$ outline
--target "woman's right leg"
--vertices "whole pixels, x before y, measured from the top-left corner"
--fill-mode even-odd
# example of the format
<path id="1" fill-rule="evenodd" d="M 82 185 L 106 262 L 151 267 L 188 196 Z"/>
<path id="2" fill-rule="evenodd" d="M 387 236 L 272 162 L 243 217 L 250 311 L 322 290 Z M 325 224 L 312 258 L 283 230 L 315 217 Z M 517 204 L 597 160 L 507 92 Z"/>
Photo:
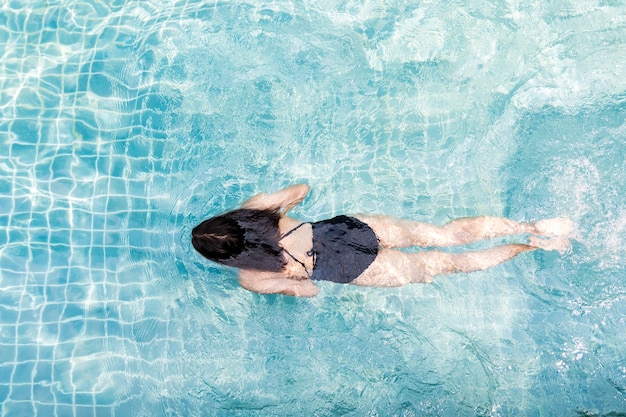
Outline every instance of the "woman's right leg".
<path id="1" fill-rule="evenodd" d="M 456 219 L 445 225 L 440 226 L 381 215 L 358 215 L 357 218 L 366 223 L 373 229 L 379 240 L 381 246 L 385 248 L 419 246 L 436 246 L 440 247 L 460 245 L 482 240 L 503 236 L 527 233 L 546 236 L 567 235 L 571 228 L 571 222 L 567 219 L 560 218 L 544 220 L 534 223 L 523 223 L 500 217 L 485 216 Z"/>

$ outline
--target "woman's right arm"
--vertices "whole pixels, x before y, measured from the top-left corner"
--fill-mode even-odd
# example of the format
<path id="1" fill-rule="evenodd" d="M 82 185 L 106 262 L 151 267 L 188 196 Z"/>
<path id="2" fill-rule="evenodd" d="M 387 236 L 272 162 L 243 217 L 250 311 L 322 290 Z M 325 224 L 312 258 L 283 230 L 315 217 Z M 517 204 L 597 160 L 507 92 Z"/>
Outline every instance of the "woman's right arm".
<path id="1" fill-rule="evenodd" d="M 307 184 L 297 184 L 270 194 L 262 193 L 255 195 L 245 202 L 240 206 L 245 209 L 272 210 L 276 210 L 281 209 L 284 215 L 286 213 L 302 201 L 309 192 L 310 188 Z"/>
<path id="2" fill-rule="evenodd" d="M 281 294 L 302 297 L 313 297 L 319 292 L 319 288 L 309 279 L 294 279 L 286 278 L 285 275 L 279 272 L 272 272 L 249 270 L 239 269 L 239 281 L 240 285 L 248 290 L 264 294 Z"/>

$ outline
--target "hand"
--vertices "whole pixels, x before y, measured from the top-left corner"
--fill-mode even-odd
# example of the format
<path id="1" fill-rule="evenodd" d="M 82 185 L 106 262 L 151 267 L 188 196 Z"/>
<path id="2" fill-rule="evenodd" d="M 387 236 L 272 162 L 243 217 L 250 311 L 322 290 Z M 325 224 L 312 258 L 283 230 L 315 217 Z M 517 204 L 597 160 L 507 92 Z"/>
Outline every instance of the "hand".
<path id="1" fill-rule="evenodd" d="M 307 184 L 297 184 L 270 194 L 261 193 L 254 196 L 242 204 L 242 208 L 262 210 L 282 210 L 283 214 L 289 211 L 303 200 L 309 192 L 310 188 Z"/>

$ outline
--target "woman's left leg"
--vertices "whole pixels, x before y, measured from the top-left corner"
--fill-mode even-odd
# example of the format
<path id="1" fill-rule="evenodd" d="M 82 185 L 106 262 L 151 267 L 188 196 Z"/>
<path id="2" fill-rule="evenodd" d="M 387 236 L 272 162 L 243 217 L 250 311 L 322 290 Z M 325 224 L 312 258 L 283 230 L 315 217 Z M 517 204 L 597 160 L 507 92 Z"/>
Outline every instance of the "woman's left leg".
<path id="1" fill-rule="evenodd" d="M 357 285 L 381 287 L 396 287 L 411 283 L 430 283 L 435 275 L 444 275 L 459 272 L 473 272 L 487 269 L 507 261 L 511 259 L 520 253 L 535 250 L 541 247 L 550 250 L 558 248 L 540 243 L 536 246 L 523 244 L 510 244 L 497 246 L 489 249 L 460 253 L 449 253 L 435 250 L 418 253 L 408 253 L 391 249 L 381 249 L 373 263 L 358 277 L 352 283 Z"/>

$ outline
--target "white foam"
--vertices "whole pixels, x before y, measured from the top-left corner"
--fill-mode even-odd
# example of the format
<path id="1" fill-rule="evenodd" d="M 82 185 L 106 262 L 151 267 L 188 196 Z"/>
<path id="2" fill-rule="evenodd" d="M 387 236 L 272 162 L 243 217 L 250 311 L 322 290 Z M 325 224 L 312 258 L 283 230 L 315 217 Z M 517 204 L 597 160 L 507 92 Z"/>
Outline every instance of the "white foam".
<path id="1" fill-rule="evenodd" d="M 382 70 L 383 62 L 422 62 L 439 58 L 445 42 L 446 30 L 443 21 L 435 17 L 426 17 L 424 9 L 420 8 L 414 12 L 413 16 L 402 20 L 397 23 L 391 37 L 382 41 L 378 44 L 375 52 L 368 54 L 371 67 L 377 70 Z"/>
<path id="2" fill-rule="evenodd" d="M 614 200 L 614 191 L 612 185 L 603 183 L 601 173 L 597 166 L 585 157 L 576 158 L 563 160 L 552 175 L 550 182 L 550 191 L 558 205 L 557 212 L 566 213 L 578 226 L 573 235 L 574 239 L 585 245 L 589 254 L 593 258 L 601 260 L 601 266 L 607 268 L 623 266 L 623 261 L 626 257 L 626 210 L 613 211 L 610 201 Z M 594 223 L 589 222 L 590 215 L 594 219 Z"/>

